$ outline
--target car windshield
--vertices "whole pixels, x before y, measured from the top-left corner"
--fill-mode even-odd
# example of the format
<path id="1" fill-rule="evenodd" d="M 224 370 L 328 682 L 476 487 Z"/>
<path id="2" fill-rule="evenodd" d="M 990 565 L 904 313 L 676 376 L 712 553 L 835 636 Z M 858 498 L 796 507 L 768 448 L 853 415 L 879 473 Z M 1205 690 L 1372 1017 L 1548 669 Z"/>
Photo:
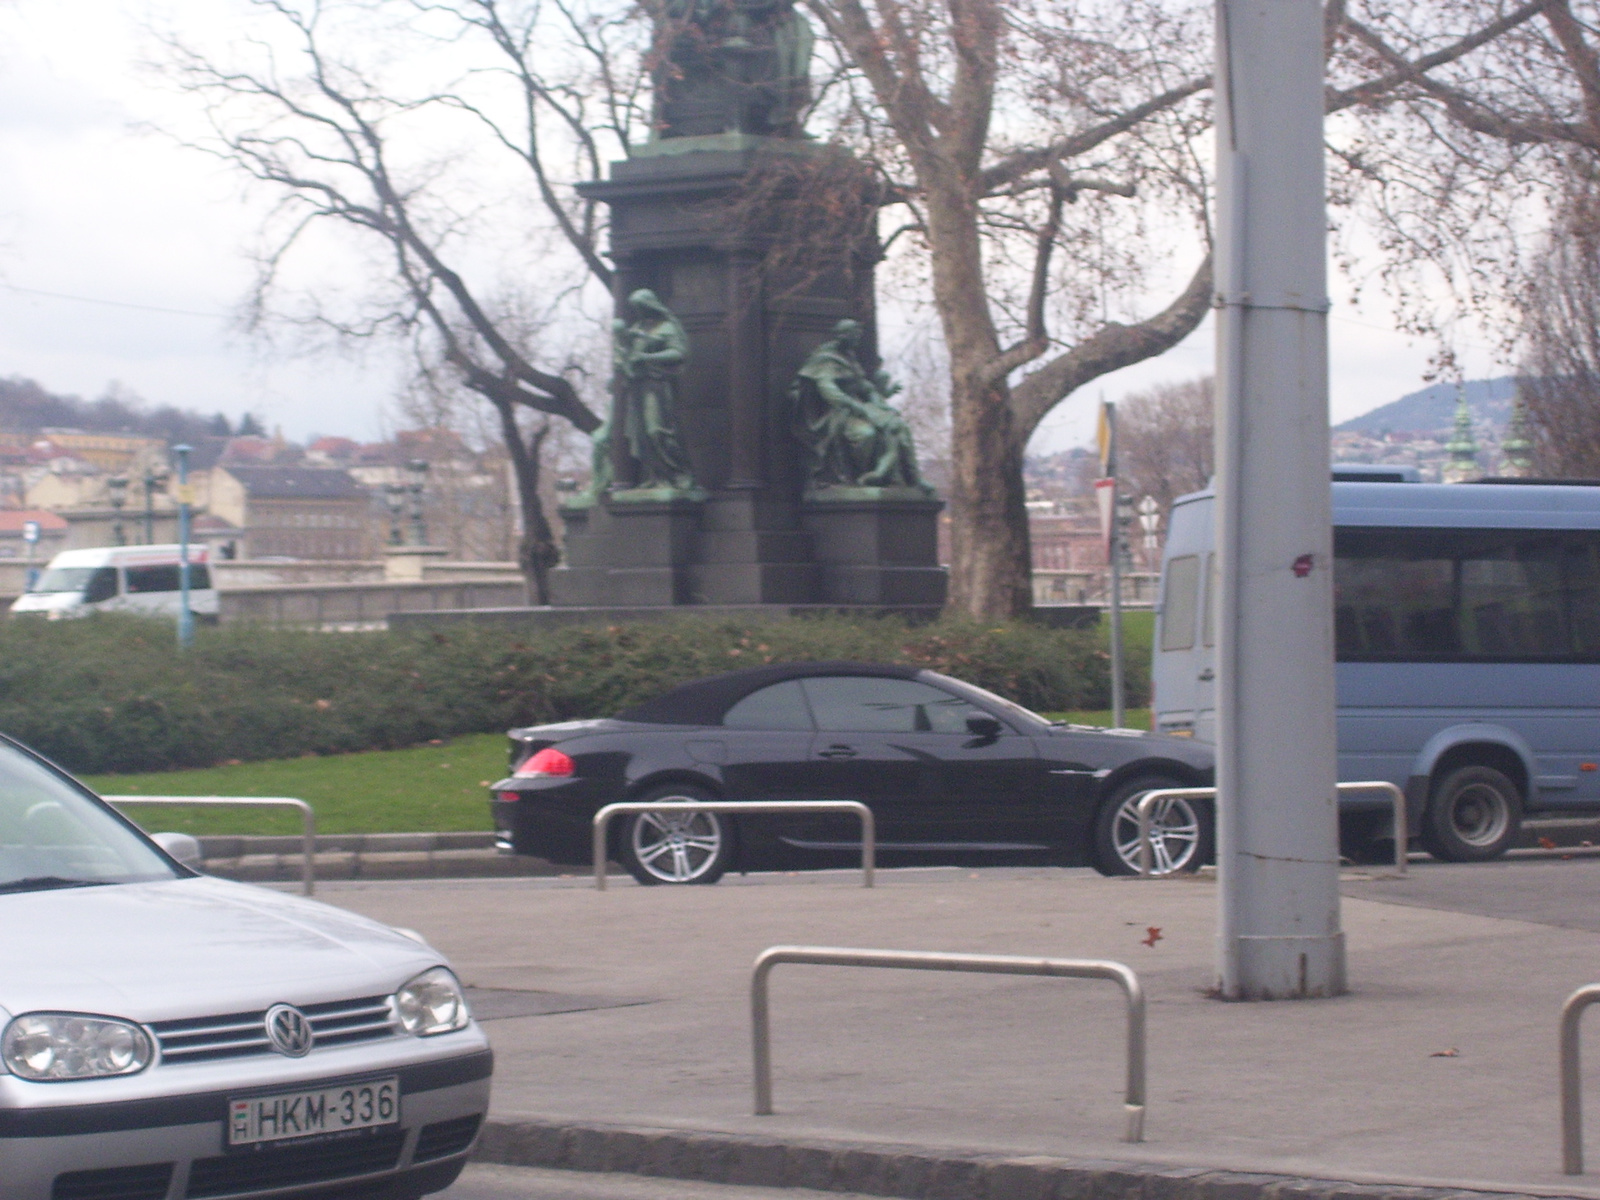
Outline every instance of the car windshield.
<path id="1" fill-rule="evenodd" d="M 178 874 L 160 852 L 44 765 L 11 746 L 0 744 L 0 894 L 80 886 L 171 879 Z"/>
<path id="2" fill-rule="evenodd" d="M 929 671 L 923 671 L 922 677 L 974 698 L 1022 722 L 1025 726 L 1050 728 L 1053 723 L 1036 713 L 1016 703 L 978 686 Z"/>
<path id="3" fill-rule="evenodd" d="M 28 590 L 33 593 L 81 593 L 97 569 L 92 567 L 58 567 L 46 569 Z"/>

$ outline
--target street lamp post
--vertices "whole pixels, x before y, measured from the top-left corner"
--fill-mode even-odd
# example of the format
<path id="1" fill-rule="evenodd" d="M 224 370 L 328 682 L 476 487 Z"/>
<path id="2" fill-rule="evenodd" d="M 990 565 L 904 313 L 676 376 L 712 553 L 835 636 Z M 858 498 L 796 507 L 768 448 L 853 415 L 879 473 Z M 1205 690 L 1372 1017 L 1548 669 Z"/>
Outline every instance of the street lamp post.
<path id="1" fill-rule="evenodd" d="M 1328 402 L 1323 13 L 1319 0 L 1216 0 L 1216 93 L 1218 182 L 1216 508 L 1220 606 L 1217 626 L 1218 994 L 1230 1000 L 1337 996 L 1345 990 L 1345 949 L 1339 901 Z"/>
<path id="2" fill-rule="evenodd" d="M 413 459 L 408 462 L 406 468 L 412 478 L 408 487 L 411 497 L 412 540 L 414 545 L 421 546 L 427 545 L 427 533 L 424 515 L 424 488 L 429 466 L 427 460 Z"/>
<path id="3" fill-rule="evenodd" d="M 126 476 L 112 476 L 107 482 L 110 504 L 113 510 L 113 523 L 112 534 L 114 545 L 123 546 L 127 544 L 126 533 L 122 518 L 122 512 L 126 503 L 129 481 Z"/>
<path id="4" fill-rule="evenodd" d="M 391 546 L 401 546 L 405 544 L 405 536 L 403 530 L 403 519 L 406 491 L 406 485 L 398 483 L 388 483 L 382 491 L 389 517 L 389 528 L 388 541 Z"/>
<path id="5" fill-rule="evenodd" d="M 154 544 L 154 518 L 153 495 L 158 488 L 164 489 L 170 477 L 168 472 L 157 470 L 151 465 L 146 467 L 143 479 L 144 496 L 143 543 L 147 545 Z"/>
<path id="6" fill-rule="evenodd" d="M 177 481 L 176 498 L 178 502 L 179 522 L 180 598 L 177 629 L 179 647 L 186 649 L 192 645 L 194 634 L 194 615 L 191 608 L 191 575 L 189 553 L 191 522 L 192 494 L 188 480 L 188 457 L 192 448 L 184 443 L 172 448 L 177 460 Z"/>

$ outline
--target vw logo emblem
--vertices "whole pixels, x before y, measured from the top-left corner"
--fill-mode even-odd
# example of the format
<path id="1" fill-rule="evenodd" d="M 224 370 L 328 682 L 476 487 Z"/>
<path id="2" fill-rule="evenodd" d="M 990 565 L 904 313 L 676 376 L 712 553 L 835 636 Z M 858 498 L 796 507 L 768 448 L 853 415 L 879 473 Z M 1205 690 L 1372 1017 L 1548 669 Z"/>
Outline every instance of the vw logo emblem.
<path id="1" fill-rule="evenodd" d="M 303 1057 L 311 1051 L 314 1041 L 314 1032 L 309 1021 L 301 1011 L 289 1004 L 277 1004 L 265 1011 L 264 1023 L 267 1038 L 275 1049 L 286 1056 L 298 1058 Z"/>

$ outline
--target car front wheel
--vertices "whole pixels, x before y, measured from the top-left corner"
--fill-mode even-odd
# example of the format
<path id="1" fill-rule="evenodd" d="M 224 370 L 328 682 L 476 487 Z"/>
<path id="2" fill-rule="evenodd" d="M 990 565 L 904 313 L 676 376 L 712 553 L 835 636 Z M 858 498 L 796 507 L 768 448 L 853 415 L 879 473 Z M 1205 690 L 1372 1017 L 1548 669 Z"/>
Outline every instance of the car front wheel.
<path id="1" fill-rule="evenodd" d="M 641 885 L 715 884 L 725 872 L 732 851 L 728 824 L 716 813 L 672 811 L 671 805 L 715 799 L 700 789 L 684 786 L 661 787 L 639 798 L 643 801 L 661 801 L 663 809 L 635 815 L 624 823 L 618 859 Z"/>
<path id="2" fill-rule="evenodd" d="M 1210 805 L 1197 800 L 1172 798 L 1157 803 L 1151 822 L 1151 872 L 1157 875 L 1193 871 L 1211 857 L 1214 836 Z M 1178 789 L 1190 786 L 1161 776 L 1145 776 L 1126 782 L 1115 789 L 1101 807 L 1096 824 L 1096 866 L 1105 875 L 1130 875 L 1139 873 L 1139 840 L 1138 803 L 1145 794 L 1156 789 Z"/>
<path id="3" fill-rule="evenodd" d="M 1441 778 L 1434 788 L 1424 816 L 1422 829 L 1424 845 L 1438 859 L 1455 862 L 1486 861 L 1500 856 L 1512 845 L 1520 830 L 1523 800 L 1515 783 L 1503 773 L 1490 767 L 1477 765 L 1458 768 Z"/>

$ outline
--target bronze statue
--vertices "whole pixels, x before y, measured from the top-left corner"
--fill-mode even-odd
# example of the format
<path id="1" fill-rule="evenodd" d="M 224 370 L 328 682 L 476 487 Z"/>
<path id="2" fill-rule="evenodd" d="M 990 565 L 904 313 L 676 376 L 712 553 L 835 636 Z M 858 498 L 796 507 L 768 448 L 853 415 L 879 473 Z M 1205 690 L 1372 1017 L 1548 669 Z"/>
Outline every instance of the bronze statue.
<path id="1" fill-rule="evenodd" d="M 809 69 L 815 34 L 792 0 L 656 0 L 658 66 L 654 79 L 656 136 L 663 138 L 734 133 L 794 138 L 803 136 L 799 120 L 810 100 Z"/>
<path id="2" fill-rule="evenodd" d="M 616 408 L 608 435 L 613 437 L 619 429 L 625 451 L 633 466 L 633 478 L 626 483 L 629 487 L 689 490 L 696 488 L 693 472 L 676 432 L 677 372 L 689 354 L 688 337 L 680 321 L 650 289 L 638 289 L 627 298 L 635 320 L 630 324 L 614 321 L 614 358 L 617 374 Z"/>
<path id="3" fill-rule="evenodd" d="M 901 389 L 881 369 L 869 376 L 856 354 L 864 330 L 857 321 L 845 319 L 835 325 L 831 337 L 816 348 L 801 367 L 790 388 L 794 432 L 808 451 L 808 488 L 847 487 L 909 487 L 932 493 L 918 471 L 912 432 L 903 417 L 887 400 Z"/>

